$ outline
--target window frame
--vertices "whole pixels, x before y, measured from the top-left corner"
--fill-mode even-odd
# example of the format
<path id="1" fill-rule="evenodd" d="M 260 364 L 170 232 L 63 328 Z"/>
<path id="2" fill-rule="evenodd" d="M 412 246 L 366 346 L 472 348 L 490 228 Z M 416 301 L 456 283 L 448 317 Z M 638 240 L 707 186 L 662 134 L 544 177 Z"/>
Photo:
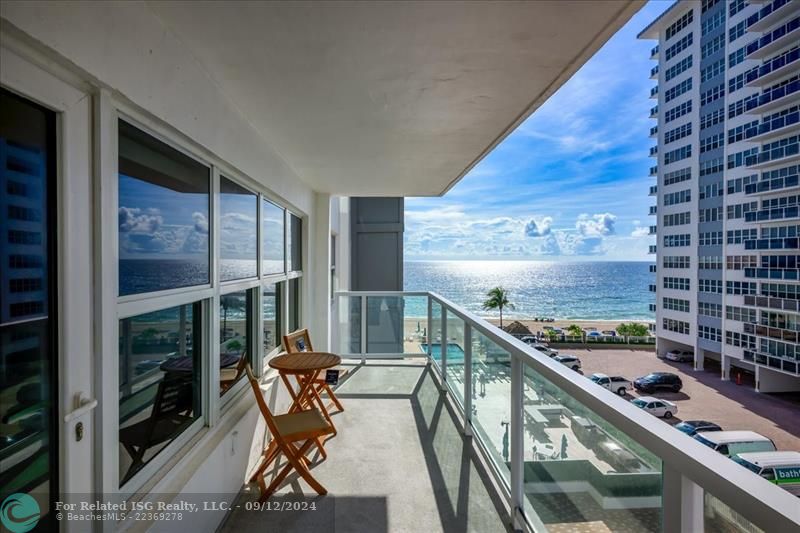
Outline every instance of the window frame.
<path id="1" fill-rule="evenodd" d="M 243 378 L 220 397 L 218 370 L 220 354 L 219 345 L 220 325 L 219 308 L 221 295 L 246 290 L 253 290 L 251 317 L 253 372 L 262 379 L 268 373 L 267 361 L 281 349 L 281 345 L 267 353 L 263 348 L 262 296 L 264 285 L 271 283 L 287 283 L 292 279 L 299 279 L 301 293 L 305 293 L 303 274 L 308 255 L 308 216 L 256 180 L 242 173 L 168 124 L 139 109 L 122 96 L 100 88 L 95 106 L 96 118 L 94 125 L 96 170 L 93 186 L 95 191 L 94 214 L 98 229 L 93 263 L 98 275 L 98 296 L 96 303 L 97 330 L 95 336 L 96 351 L 114 355 L 106 358 L 94 377 L 99 402 L 96 446 L 99 454 L 97 491 L 111 495 L 136 494 L 168 475 L 192 449 L 190 445 L 208 435 L 219 426 L 224 415 L 233 409 L 246 395 L 249 385 Z M 120 119 L 196 161 L 209 169 L 209 283 L 124 296 L 119 295 L 119 250 L 118 217 L 119 195 L 118 140 Z M 124 485 L 120 487 L 119 458 L 119 320 L 137 315 L 196 302 L 200 304 L 202 380 L 201 403 L 202 415 L 165 446 Z M 223 282 L 220 278 L 220 180 L 222 176 L 256 195 L 258 223 L 257 232 L 257 276 Z M 268 274 L 263 273 L 262 210 L 265 200 L 302 220 L 302 230 L 300 235 L 301 263 L 298 270 L 287 272 L 287 218 L 284 219 L 284 272 Z M 282 290 L 280 306 L 284 317 L 288 317 L 289 305 L 286 290 Z M 301 326 L 305 323 L 306 315 L 301 295 L 297 312 Z M 283 319 L 279 335 L 285 335 L 288 321 Z"/>

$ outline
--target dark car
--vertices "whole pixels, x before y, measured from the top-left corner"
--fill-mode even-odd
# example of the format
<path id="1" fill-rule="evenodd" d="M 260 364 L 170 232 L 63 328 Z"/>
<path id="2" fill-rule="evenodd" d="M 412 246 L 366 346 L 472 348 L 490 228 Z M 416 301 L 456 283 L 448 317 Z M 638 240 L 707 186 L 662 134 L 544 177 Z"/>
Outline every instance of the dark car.
<path id="1" fill-rule="evenodd" d="M 679 392 L 682 388 L 682 382 L 679 376 L 671 373 L 663 372 L 654 372 L 639 378 L 634 381 L 634 387 L 637 391 L 641 391 L 647 393 L 651 393 L 661 389 L 668 390 L 674 392 Z"/>
<path id="2" fill-rule="evenodd" d="M 718 425 L 714 423 L 702 420 L 691 420 L 678 423 L 674 427 L 690 436 L 694 436 L 697 432 L 722 431 L 722 428 Z"/>

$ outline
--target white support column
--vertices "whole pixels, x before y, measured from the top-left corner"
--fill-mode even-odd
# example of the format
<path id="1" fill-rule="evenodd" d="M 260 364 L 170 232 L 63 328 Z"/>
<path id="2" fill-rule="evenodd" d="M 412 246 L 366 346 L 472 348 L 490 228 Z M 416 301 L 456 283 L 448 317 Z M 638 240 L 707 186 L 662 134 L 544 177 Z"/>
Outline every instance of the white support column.
<path id="1" fill-rule="evenodd" d="M 662 502 L 662 532 L 667 533 L 679 533 L 683 532 L 704 533 L 704 496 L 702 488 L 676 470 L 670 467 L 667 463 L 663 463 Z"/>
<path id="2" fill-rule="evenodd" d="M 365 355 L 367 352 L 367 323 L 368 325 L 367 316 L 367 296 L 363 295 L 360 297 L 361 311 L 360 346 L 361 359 L 362 365 L 366 360 Z"/>
<path id="3" fill-rule="evenodd" d="M 730 381 L 731 357 L 723 353 L 721 355 L 721 379 L 724 381 Z"/>
<path id="4" fill-rule="evenodd" d="M 467 437 L 472 435 L 472 402 L 473 386 L 472 363 L 472 327 L 470 323 L 465 322 L 464 327 L 464 419 L 464 433 Z"/>
<path id="5" fill-rule="evenodd" d="M 522 529 L 524 518 L 524 430 L 523 407 L 523 362 L 518 356 L 511 354 L 511 387 L 510 410 L 510 425 L 509 429 L 510 441 L 511 481 L 510 485 L 512 525 L 513 529 Z"/>
<path id="6" fill-rule="evenodd" d="M 440 345 L 441 367 L 441 390 L 447 392 L 447 315 L 446 306 L 441 305 L 441 336 Z"/>
<path id="7" fill-rule="evenodd" d="M 308 280 L 305 281 L 307 298 L 303 298 L 309 305 L 306 315 L 313 341 L 314 348 L 321 351 L 329 351 L 331 346 L 330 279 L 331 252 L 330 247 L 330 234 L 331 198 L 329 194 L 321 193 L 314 193 L 314 206 L 312 216 L 309 217 L 308 248 L 311 252 L 304 265 L 305 270 L 308 274 Z"/>

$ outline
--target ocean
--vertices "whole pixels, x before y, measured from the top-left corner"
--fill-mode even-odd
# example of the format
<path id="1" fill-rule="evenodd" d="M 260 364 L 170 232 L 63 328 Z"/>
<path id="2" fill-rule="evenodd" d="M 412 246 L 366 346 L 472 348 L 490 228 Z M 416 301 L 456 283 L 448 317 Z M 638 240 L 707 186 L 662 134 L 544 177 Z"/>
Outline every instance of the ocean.
<path id="1" fill-rule="evenodd" d="M 579 320 L 654 320 L 654 314 L 649 309 L 649 304 L 655 301 L 647 286 L 655 281 L 647 262 L 564 262 L 542 261 L 467 261 L 407 261 L 404 265 L 404 290 L 409 291 L 433 291 L 479 315 L 490 315 L 481 309 L 488 290 L 499 285 L 509 292 L 509 299 L 515 306 L 514 310 L 504 310 L 504 317 L 530 319 L 536 317 Z"/>

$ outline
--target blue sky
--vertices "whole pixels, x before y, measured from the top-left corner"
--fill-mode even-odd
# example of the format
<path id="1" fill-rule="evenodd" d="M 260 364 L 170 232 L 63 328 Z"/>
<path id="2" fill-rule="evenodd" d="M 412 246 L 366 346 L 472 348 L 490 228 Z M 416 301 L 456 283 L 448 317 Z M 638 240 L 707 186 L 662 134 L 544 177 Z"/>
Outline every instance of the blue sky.
<path id="1" fill-rule="evenodd" d="M 666 1 L 650 1 L 554 95 L 442 198 L 406 198 L 405 257 L 410 260 L 434 259 L 652 260 L 646 252 L 655 239 L 646 235 L 648 226 L 657 222 L 646 213 L 655 200 L 647 195 L 655 180 L 647 175 L 656 160 L 648 156 L 649 147 L 656 143 L 647 136 L 655 121 L 647 117 L 656 100 L 649 99 L 650 88 L 656 84 L 648 76 L 654 62 L 648 58 L 655 41 L 637 40 L 636 35 L 671 4 Z"/>

